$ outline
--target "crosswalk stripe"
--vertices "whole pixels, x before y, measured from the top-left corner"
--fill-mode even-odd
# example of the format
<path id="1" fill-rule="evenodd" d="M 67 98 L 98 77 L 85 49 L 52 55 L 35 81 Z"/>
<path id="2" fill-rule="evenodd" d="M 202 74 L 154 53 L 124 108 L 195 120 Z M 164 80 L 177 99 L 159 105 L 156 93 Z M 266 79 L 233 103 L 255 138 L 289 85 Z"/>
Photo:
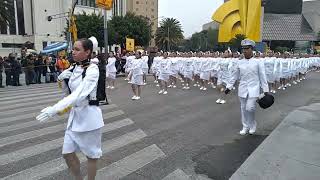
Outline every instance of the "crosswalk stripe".
<path id="1" fill-rule="evenodd" d="M 3 165 L 18 161 L 27 158 L 47 151 L 52 150 L 61 146 L 63 142 L 63 138 L 64 137 L 60 138 L 33 146 L 22 149 L 21 149 L 17 151 L 2 155 L 0 155 L 0 165 Z M 127 118 L 127 119 L 120 120 L 112 123 L 106 124 L 102 129 L 102 133 L 110 132 L 123 127 L 131 125 L 134 123 L 132 120 Z"/>
<path id="2" fill-rule="evenodd" d="M 67 166 L 64 161 L 63 158 L 59 158 L 36 166 L 22 171 L 6 177 L 0 179 L 3 180 L 7 180 L 28 179 L 37 180 L 42 178 L 47 177 L 53 174 L 67 169 Z M 103 153 L 106 154 L 125 146 L 136 142 L 146 137 L 146 135 L 141 129 L 134 131 L 108 141 L 105 141 L 102 146 L 103 146 Z M 86 161 L 86 157 L 80 154 L 79 159 L 81 163 L 82 163 Z"/>
<path id="3" fill-rule="evenodd" d="M 164 178 L 161 180 L 190 180 L 190 176 L 185 173 L 185 172 L 180 169 L 178 169 L 168 175 Z"/>
<path id="4" fill-rule="evenodd" d="M 17 110 L 12 110 L 4 112 L 1 112 L 0 119 L 0 126 L 2 123 L 6 123 L 16 121 L 21 121 L 30 118 L 35 118 L 38 114 L 39 116 L 40 110 L 41 110 L 46 107 L 43 105 L 40 106 L 30 107 L 26 109 L 27 108 L 22 108 L 22 111 L 21 109 Z M 113 104 L 105 106 L 101 106 L 101 110 L 110 110 L 110 109 L 118 107 L 117 105 Z M 29 111 L 33 110 L 33 109 L 37 111 L 35 112 L 34 112 L 26 114 L 17 115 L 17 112 Z M 1 115 L 11 115 L 11 114 L 15 117 L 1 118 Z"/>
<path id="5" fill-rule="evenodd" d="M 1 147 L 19 142 L 30 139 L 42 136 L 48 134 L 59 132 L 63 130 L 65 126 L 64 124 L 58 124 L 60 125 L 53 126 L 38 130 L 28 132 L 11 136 L 4 138 L 0 139 L 0 147 Z"/>
<path id="6" fill-rule="evenodd" d="M 51 92 L 36 93 L 38 94 L 33 93 L 29 94 L 18 95 L 14 94 L 11 96 L 7 96 L 7 95 L 4 97 L 0 97 L 0 101 L 8 101 L 16 99 L 19 99 L 31 97 L 37 97 L 41 96 L 52 95 L 54 94 L 59 95 L 60 93 L 61 97 L 63 95 L 61 91 L 59 90 Z"/>
<path id="7" fill-rule="evenodd" d="M 7 137 L 0 139 L 0 147 L 6 146 L 7 145 L 12 144 L 26 140 L 34 138 L 43 136 L 49 134 L 56 133 L 61 131 L 64 130 L 65 126 L 65 124 L 58 124 L 60 125 L 53 126 L 38 130 L 28 132 Z M 120 110 L 112 112 L 108 113 L 107 112 L 104 119 L 108 119 L 111 118 L 124 114 L 124 112 Z"/>
<path id="8" fill-rule="evenodd" d="M 0 94 L 11 93 L 16 93 L 28 91 L 34 91 L 44 89 L 42 90 L 51 89 L 57 89 L 58 87 L 58 85 L 56 84 L 51 86 L 34 87 L 30 87 L 26 86 L 19 88 L 18 87 L 12 88 L 8 88 L 2 89 L 0 90 Z"/>
<path id="9" fill-rule="evenodd" d="M 46 87 L 42 88 L 26 89 L 28 88 L 24 89 L 14 90 L 9 91 L 11 90 L 5 91 L 0 91 L 0 95 L 4 95 L 8 94 L 6 95 L 19 94 L 25 94 L 29 92 L 30 94 L 30 92 L 34 93 L 38 93 L 46 91 L 53 91 L 51 92 L 59 90 L 58 86 L 54 86 L 56 87 Z"/>
<path id="10" fill-rule="evenodd" d="M 31 100 L 32 102 L 35 98 L 33 97 L 29 98 L 26 98 L 18 99 L 7 101 L 2 101 L 0 102 L 0 106 L 5 105 L 11 104 L 15 104 L 19 103 L 19 104 L 27 102 L 30 103 Z M 59 94 L 59 95 L 54 94 L 52 95 L 40 96 L 36 98 L 37 100 L 37 101 L 41 101 L 45 99 L 50 99 L 58 97 L 62 97 L 63 96 Z"/>
<path id="11" fill-rule="evenodd" d="M 28 106 L 30 106 L 30 102 L 31 101 L 22 103 L 20 102 L 15 104 L 9 105 L 0 105 L 0 111 L 10 110 L 15 109 L 15 110 Z M 41 99 L 41 100 L 37 98 L 36 100 L 38 100 L 32 103 L 32 106 L 37 105 L 43 104 L 47 105 L 48 104 L 52 104 L 57 102 L 63 97 L 61 96 L 57 96 L 53 98 L 51 98 Z"/>
<path id="12" fill-rule="evenodd" d="M 150 146 L 145 148 L 120 160 L 104 168 L 98 170 L 97 173 L 96 179 L 99 180 L 114 179 L 119 179 L 124 177 L 132 173 L 150 163 L 157 159 L 164 157 L 165 155 L 160 148 L 159 149 L 156 145 L 152 145 Z"/>

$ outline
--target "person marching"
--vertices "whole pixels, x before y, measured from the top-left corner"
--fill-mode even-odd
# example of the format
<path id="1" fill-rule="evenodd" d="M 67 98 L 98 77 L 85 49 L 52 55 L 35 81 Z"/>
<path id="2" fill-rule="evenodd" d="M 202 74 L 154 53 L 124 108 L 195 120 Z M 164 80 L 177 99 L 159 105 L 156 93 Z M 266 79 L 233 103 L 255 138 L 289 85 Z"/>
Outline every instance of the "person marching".
<path id="1" fill-rule="evenodd" d="M 114 89 L 115 87 L 114 88 L 115 83 L 116 75 L 117 70 L 115 65 L 116 61 L 116 57 L 115 59 L 113 52 L 110 52 L 109 55 L 108 61 L 106 62 L 108 62 L 106 66 L 106 74 L 108 85 L 107 84 L 107 89 Z"/>
<path id="2" fill-rule="evenodd" d="M 161 60 L 159 68 L 159 75 L 158 79 L 160 80 L 160 89 L 159 94 L 164 94 L 165 96 L 168 92 L 167 93 L 168 84 L 170 77 L 170 72 L 169 67 L 170 69 L 170 63 L 171 63 L 169 58 L 168 57 L 168 52 L 164 53 L 163 59 Z"/>
<path id="3" fill-rule="evenodd" d="M 144 73 L 143 72 L 143 64 L 142 53 L 138 51 L 137 50 L 135 59 L 132 60 L 132 64 L 129 68 L 130 73 L 129 74 L 129 79 L 130 79 L 129 83 L 131 83 L 132 90 L 134 94 L 134 95 L 132 98 L 132 100 L 140 100 L 141 98 L 141 86 L 145 85 L 144 84 L 143 77 Z"/>
<path id="4" fill-rule="evenodd" d="M 241 131 L 240 130 L 240 135 L 246 135 L 248 132 L 253 135 L 256 131 L 257 124 L 255 120 L 255 116 L 256 102 L 259 97 L 261 97 L 260 92 L 260 86 L 263 90 L 264 94 L 269 93 L 269 89 L 265 71 L 264 62 L 260 61 L 253 58 L 253 49 L 255 46 L 255 42 L 248 39 L 244 39 L 241 43 L 245 59 L 239 60 L 237 66 L 237 71 L 233 74 L 232 79 L 227 85 L 227 89 L 225 90 L 225 94 L 229 94 L 236 80 L 239 79 L 240 85 L 239 83 L 238 94 L 241 105 L 241 118 L 243 127 Z"/>
<path id="5" fill-rule="evenodd" d="M 98 107 L 99 102 L 96 98 L 99 75 L 99 70 L 97 65 L 93 63 L 90 63 L 91 56 L 93 49 L 93 43 L 87 39 L 80 39 L 74 43 L 74 46 L 72 54 L 74 60 L 76 64 L 61 73 L 58 78 L 60 83 L 63 85 L 64 89 L 68 95 L 56 104 L 43 109 L 36 119 L 42 122 L 58 114 L 60 115 L 67 112 L 70 110 L 67 127 L 65 133 L 62 151 L 63 156 L 73 176 L 78 180 L 82 180 L 80 169 L 80 161 L 76 154 L 79 151 L 86 155 L 88 162 L 87 164 L 88 180 L 94 180 L 96 175 L 98 159 L 102 156 L 101 143 L 102 134 L 101 129 L 104 125 L 101 109 Z"/>

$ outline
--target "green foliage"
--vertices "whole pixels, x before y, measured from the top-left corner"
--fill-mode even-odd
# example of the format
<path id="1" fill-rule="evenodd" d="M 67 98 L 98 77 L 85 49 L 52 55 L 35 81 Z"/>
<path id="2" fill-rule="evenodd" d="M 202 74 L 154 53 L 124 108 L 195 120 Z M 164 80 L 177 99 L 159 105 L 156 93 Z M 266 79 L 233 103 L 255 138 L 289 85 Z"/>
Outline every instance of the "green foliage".
<path id="1" fill-rule="evenodd" d="M 114 16 L 108 23 L 108 29 L 109 43 L 112 44 L 119 44 L 123 46 L 124 46 L 126 39 L 126 37 L 135 39 L 135 46 L 148 46 L 149 43 L 151 39 L 151 25 L 146 17 L 140 16 L 135 16 L 137 15 L 131 13 L 127 13 L 124 17 L 120 16 Z"/>
<path id="2" fill-rule="evenodd" d="M 169 51 L 176 48 L 180 44 L 184 37 L 183 36 L 183 32 L 181 24 L 177 19 L 171 18 L 165 18 L 167 19 L 163 19 L 160 23 L 160 27 L 157 29 L 156 36 L 156 43 L 157 45 L 160 49 Z"/>
<path id="3" fill-rule="evenodd" d="M 96 37 L 98 41 L 100 47 L 103 47 L 104 45 L 104 33 L 103 35 L 104 29 L 104 22 L 103 17 L 101 14 L 97 15 L 93 13 L 94 14 L 87 14 L 87 13 L 83 11 L 83 13 L 78 15 L 76 15 L 76 22 L 78 33 L 78 38 L 89 38 L 92 36 Z"/>
<path id="4" fill-rule="evenodd" d="M 126 40 L 126 37 L 135 39 L 135 46 L 147 46 L 151 38 L 151 26 L 146 18 L 141 16 L 137 16 L 133 14 L 129 13 L 125 17 L 119 16 L 114 16 L 108 23 L 108 44 L 120 44 L 123 48 Z M 78 38 L 88 38 L 94 35 L 97 39 L 100 47 L 104 47 L 104 18 L 101 14 L 97 15 L 93 13 L 89 15 L 84 12 L 81 14 L 76 16 L 76 21 L 78 32 Z"/>
<path id="5" fill-rule="evenodd" d="M 184 40 L 183 43 L 183 51 L 212 51 L 217 49 L 218 47 L 218 30 L 211 29 L 207 30 L 206 30 L 196 33 L 195 32 L 189 40 Z"/>
<path id="6" fill-rule="evenodd" d="M 241 41 L 247 38 L 245 35 L 241 34 L 237 34 L 235 37 L 230 40 L 230 42 L 229 42 L 232 49 L 237 51 L 241 52 Z"/>

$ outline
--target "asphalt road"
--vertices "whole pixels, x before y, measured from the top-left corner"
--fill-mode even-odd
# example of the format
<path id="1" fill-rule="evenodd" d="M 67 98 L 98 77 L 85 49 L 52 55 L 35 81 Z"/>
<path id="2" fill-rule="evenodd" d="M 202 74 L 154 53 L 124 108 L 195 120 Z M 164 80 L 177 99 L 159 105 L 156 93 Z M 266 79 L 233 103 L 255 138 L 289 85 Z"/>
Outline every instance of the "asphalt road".
<path id="1" fill-rule="evenodd" d="M 319 86 L 320 74 L 312 72 L 308 75 L 307 79 L 285 91 L 280 91 L 275 95 L 276 101 L 273 107 L 267 110 L 258 109 L 256 116 L 258 123 L 257 135 L 241 137 L 238 133 L 241 128 L 240 115 L 240 104 L 235 92 L 228 96 L 227 104 L 218 105 L 214 102 L 219 98 L 219 94 L 214 88 L 204 92 L 195 87 L 190 90 L 174 89 L 169 89 L 168 95 L 157 95 L 159 90 L 153 82 L 152 77 L 148 77 L 148 84 L 143 88 L 141 101 L 131 101 L 132 95 L 129 84 L 121 78 L 117 79 L 116 89 L 108 91 L 108 97 L 111 105 L 102 107 L 106 125 L 103 138 L 104 145 L 103 149 L 105 153 L 99 163 L 98 179 L 107 179 L 145 180 L 178 179 L 208 179 L 221 180 L 228 179 L 254 150 L 281 121 L 287 114 L 298 107 L 310 104 L 319 101 L 320 90 Z M 69 173 L 61 157 L 61 148 L 65 122 L 65 118 L 57 119 L 41 124 L 35 121 L 36 114 L 43 108 L 57 101 L 61 96 L 54 83 L 19 87 L 11 87 L 0 90 L 0 179 L 70 179 Z M 84 158 L 82 165 L 84 176 L 86 164 Z"/>

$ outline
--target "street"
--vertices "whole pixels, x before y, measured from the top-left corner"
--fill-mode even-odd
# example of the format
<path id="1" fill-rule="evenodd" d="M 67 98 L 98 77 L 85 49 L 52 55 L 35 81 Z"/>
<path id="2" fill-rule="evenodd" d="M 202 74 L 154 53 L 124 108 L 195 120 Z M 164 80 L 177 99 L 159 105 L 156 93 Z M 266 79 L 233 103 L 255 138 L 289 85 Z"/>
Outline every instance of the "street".
<path id="1" fill-rule="evenodd" d="M 215 102 L 219 97 L 218 91 L 211 88 L 207 91 L 201 91 L 193 86 L 190 90 L 168 89 L 168 95 L 157 95 L 159 90 L 153 82 L 152 78 L 148 76 L 148 84 L 142 89 L 142 99 L 138 101 L 131 101 L 131 86 L 122 78 L 116 79 L 116 88 L 108 91 L 109 106 L 101 106 L 105 123 L 103 130 L 103 156 L 99 161 L 97 179 L 149 180 L 200 179 L 206 179 L 223 180 L 228 179 L 246 159 L 283 119 L 290 112 L 299 107 L 319 101 L 320 90 L 319 73 L 311 72 L 304 81 L 289 88 L 285 91 L 279 91 L 275 96 L 277 102 L 268 110 L 257 109 L 256 117 L 258 124 L 257 135 L 243 137 L 238 134 L 241 129 L 240 112 L 240 104 L 236 92 L 232 92 L 227 99 L 227 103 L 219 106 Z M 53 104 L 63 97 L 56 84 L 39 84 L 27 86 L 0 89 L 0 179 L 70 179 L 70 175 L 61 154 L 61 150 L 66 122 L 66 116 L 53 118 L 47 122 L 41 123 L 35 120 L 41 109 Z M 79 155 L 83 172 L 86 170 L 86 157 Z"/>

